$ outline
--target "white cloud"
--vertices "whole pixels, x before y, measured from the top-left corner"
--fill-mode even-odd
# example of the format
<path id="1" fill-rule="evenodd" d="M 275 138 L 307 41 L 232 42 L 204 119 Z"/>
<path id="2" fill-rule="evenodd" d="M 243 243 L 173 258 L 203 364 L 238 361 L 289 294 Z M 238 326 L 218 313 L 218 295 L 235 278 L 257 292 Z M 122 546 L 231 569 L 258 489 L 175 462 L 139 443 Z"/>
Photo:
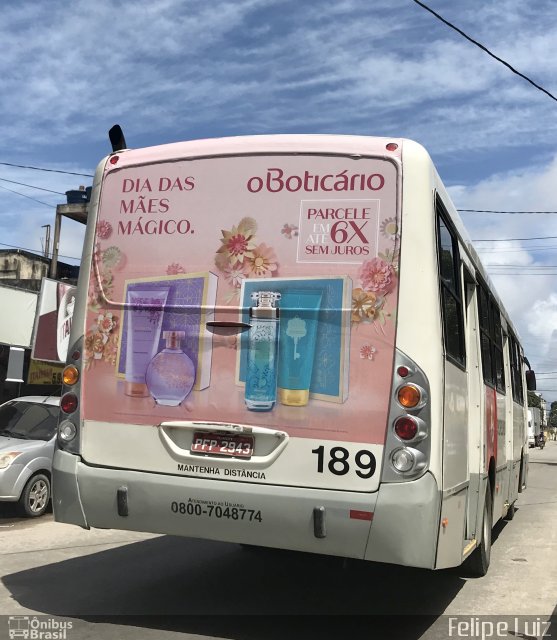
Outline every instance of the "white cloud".
<path id="1" fill-rule="evenodd" d="M 3 17 L 3 54 L 0 66 L 5 88 L 0 131 L 5 140 L 15 140 L 22 125 L 35 121 L 34 139 L 42 142 L 98 130 L 107 118 L 121 117 L 134 121 L 137 127 L 186 129 L 200 122 L 249 126 L 254 122 L 264 130 L 284 130 L 285 125 L 328 128 L 368 125 L 399 109 L 414 110 L 410 118 L 404 116 L 404 132 L 440 145 L 450 126 L 452 147 L 485 147 L 490 136 L 501 134 L 502 112 L 521 98 L 522 110 L 511 124 L 515 141 L 539 135 L 540 122 L 529 117 L 528 110 L 538 97 L 528 86 L 495 61 L 414 5 L 403 3 L 319 2 L 309 5 L 289 1 L 251 0 L 198 3 L 175 0 L 141 1 L 130 4 L 101 0 L 94 4 L 61 0 L 46 5 L 26 3 L 9 6 Z M 544 29 L 520 19 L 524 9 L 512 2 L 504 20 L 476 3 L 474 14 L 462 9 L 450 13 L 503 53 L 513 53 L 525 67 L 543 67 L 546 82 L 555 74 L 549 61 L 557 44 L 557 11 L 547 4 L 537 17 L 544 22 Z M 556 127 L 548 107 L 543 119 L 552 131 Z M 153 123 L 153 106 L 160 107 L 161 121 Z M 510 86 L 516 92 L 509 96 L 506 92 Z M 454 130 L 454 121 L 465 125 Z"/>
<path id="2" fill-rule="evenodd" d="M 544 344 L 549 344 L 554 331 L 557 330 L 557 292 L 553 292 L 545 299 L 540 299 L 535 301 L 531 310 L 531 314 L 528 326 L 530 333 Z"/>
<path id="3" fill-rule="evenodd" d="M 557 134 L 555 102 L 408 0 L 356 0 L 301 2 L 297 0 L 138 0 L 132 4 L 113 0 L 53 0 L 47 3 L 24 1 L 4 5 L 0 27 L 0 160 L 91 173 L 108 148 L 106 132 L 113 123 L 120 122 L 132 147 L 197 137 L 290 131 L 352 133 L 409 137 L 420 141 L 433 154 L 442 177 L 448 167 L 462 167 L 462 180 L 449 191 L 461 208 L 516 210 L 556 210 L 557 158 L 546 158 Z M 493 3 L 471 0 L 465 3 L 443 3 L 435 9 L 499 56 L 550 90 L 557 85 L 557 3 L 547 0 L 531 3 L 509 0 Z M 535 267 L 557 263 L 550 241 L 512 242 L 477 243 L 492 277 L 528 348 L 544 356 L 553 315 L 546 305 L 557 292 L 555 277 L 499 273 L 516 265 L 533 274 Z M 41 250 L 42 224 L 54 224 L 54 208 L 64 197 L 4 183 L 0 184 L 52 205 L 52 209 L 0 189 L 0 242 Z M 557 216 L 462 214 L 472 238 L 523 237 L 557 235 Z M 0 167 L 0 176 L 62 192 L 91 182 L 84 178 Z M 63 221 L 60 254 L 79 256 L 83 229 Z M 481 164 L 485 179 L 471 178 L 467 170 Z"/>
<path id="4" fill-rule="evenodd" d="M 557 265 L 557 239 L 532 241 L 476 242 L 482 261 L 487 268 L 502 300 L 519 332 L 525 347 L 525 351 L 534 368 L 544 371 L 551 365 L 547 360 L 553 333 L 557 328 L 557 269 L 545 265 Z M 519 171 L 496 175 L 470 186 L 459 185 L 449 188 L 451 196 L 458 207 L 498 210 L 557 211 L 554 195 L 554 186 L 557 182 L 557 156 L 544 166 L 536 166 Z M 557 214 L 529 214 L 519 215 L 462 213 L 462 216 L 472 238 L 523 238 L 557 236 Z M 557 380 L 544 381 L 544 388 L 553 389 L 553 393 L 544 393 L 545 398 L 557 399 Z M 557 368 L 554 361 L 552 371 Z"/>

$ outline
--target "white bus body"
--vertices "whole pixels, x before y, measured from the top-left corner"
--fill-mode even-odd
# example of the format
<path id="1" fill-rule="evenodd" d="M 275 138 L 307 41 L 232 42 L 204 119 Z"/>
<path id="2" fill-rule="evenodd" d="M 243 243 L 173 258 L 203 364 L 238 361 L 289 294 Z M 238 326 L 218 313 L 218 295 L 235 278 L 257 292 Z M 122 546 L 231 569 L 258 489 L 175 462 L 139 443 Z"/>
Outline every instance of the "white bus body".
<path id="1" fill-rule="evenodd" d="M 277 135 L 195 141 L 114 153 L 99 163 L 94 182 L 71 335 L 54 472 L 54 511 L 56 520 L 80 525 L 180 535 L 312 552 L 434 569 L 460 565 L 471 553 L 476 574 L 488 570 L 491 524 L 513 514 L 518 493 L 525 485 L 528 457 L 523 357 L 514 328 L 486 275 L 426 150 L 410 140 L 344 136 Z M 272 335 L 264 349 L 256 352 L 257 296 L 274 295 L 268 316 Z M 252 394 L 265 410 L 250 410 L 247 403 Z"/>
<path id="2" fill-rule="evenodd" d="M 541 412 L 539 408 L 535 407 L 528 407 L 528 445 L 532 448 L 538 446 L 538 442 L 541 431 Z"/>

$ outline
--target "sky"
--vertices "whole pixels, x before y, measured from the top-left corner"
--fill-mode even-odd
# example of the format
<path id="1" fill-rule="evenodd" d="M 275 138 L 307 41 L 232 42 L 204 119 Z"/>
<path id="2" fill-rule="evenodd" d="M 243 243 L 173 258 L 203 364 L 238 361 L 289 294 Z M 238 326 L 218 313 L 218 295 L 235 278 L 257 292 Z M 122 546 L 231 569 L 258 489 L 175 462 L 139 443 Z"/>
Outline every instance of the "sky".
<path id="1" fill-rule="evenodd" d="M 46 225 L 54 225 L 55 205 L 65 202 L 65 191 L 89 185 L 97 163 L 111 150 L 107 132 L 114 123 L 122 125 L 129 148 L 198 138 L 271 133 L 331 133 L 413 138 L 428 149 L 457 209 L 557 212 L 557 102 L 410 0 L 210 0 L 137 0 L 133 3 L 116 0 L 24 0 L 3 4 L 0 31 L 0 248 L 18 247 L 42 253 Z M 557 400 L 557 213 L 462 213 L 462 219 L 518 331 L 531 364 L 538 374 L 538 387 L 547 401 Z M 428 6 L 551 94 L 557 95 L 557 3 L 553 0 L 427 1 Z M 77 265 L 81 252 L 84 227 L 64 218 L 60 246 L 61 260 Z M 84 176 L 8 166 L 16 164 L 74 173 Z"/>

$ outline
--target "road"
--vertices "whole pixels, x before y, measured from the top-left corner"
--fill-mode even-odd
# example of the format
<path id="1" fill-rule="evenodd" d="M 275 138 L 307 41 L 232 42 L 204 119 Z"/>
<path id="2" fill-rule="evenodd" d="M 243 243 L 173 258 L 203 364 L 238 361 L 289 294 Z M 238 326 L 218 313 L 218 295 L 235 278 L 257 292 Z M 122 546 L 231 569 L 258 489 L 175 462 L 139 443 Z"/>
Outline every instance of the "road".
<path id="1" fill-rule="evenodd" d="M 273 640 L 280 638 L 344 638 L 357 622 L 365 632 L 388 620 L 396 627 L 403 624 L 405 632 L 391 637 L 447 638 L 448 616 L 533 616 L 542 621 L 557 613 L 557 442 L 549 442 L 544 450 L 531 450 L 528 490 L 520 495 L 514 520 L 495 526 L 490 572 L 483 579 L 467 579 L 460 570 L 432 572 L 396 566 L 372 564 L 287 552 L 244 549 L 233 544 L 106 530 L 87 531 L 54 522 L 51 513 L 36 521 L 15 518 L 11 509 L 0 510 L 0 613 L 7 615 L 39 615 L 73 624 L 65 639 L 100 638 L 231 638 L 235 640 Z M 0 618 L 0 639 L 8 638 L 7 618 Z M 557 637 L 557 623 L 551 635 Z"/>

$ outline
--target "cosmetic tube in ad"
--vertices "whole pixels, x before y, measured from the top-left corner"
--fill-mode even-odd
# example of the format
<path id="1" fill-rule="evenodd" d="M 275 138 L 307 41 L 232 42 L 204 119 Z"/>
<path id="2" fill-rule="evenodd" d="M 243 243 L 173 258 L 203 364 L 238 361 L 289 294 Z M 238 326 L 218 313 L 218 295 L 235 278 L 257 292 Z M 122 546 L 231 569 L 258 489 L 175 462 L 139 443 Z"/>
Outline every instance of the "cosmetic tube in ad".
<path id="1" fill-rule="evenodd" d="M 274 408 L 276 400 L 277 376 L 277 361 L 278 351 L 277 346 L 279 334 L 279 312 L 276 305 L 282 294 L 268 291 L 258 291 L 251 294 L 253 305 L 250 309 L 250 326 L 248 337 L 247 372 L 245 390 L 245 402 L 248 409 L 254 411 L 268 411 Z"/>
<path id="2" fill-rule="evenodd" d="M 127 334 L 125 380 L 125 394 L 134 397 L 146 397 L 150 396 L 146 383 L 146 371 L 150 362 L 158 352 L 164 309 L 170 288 L 161 288 L 157 290 L 128 290 L 126 300 L 128 306 L 127 313 Z"/>
<path id="3" fill-rule="evenodd" d="M 281 318 L 279 344 L 278 395 L 281 404 L 293 406 L 304 406 L 308 404 L 318 326 L 318 319 L 322 297 L 322 291 L 309 289 L 288 291 L 284 292 L 281 299 Z"/>

